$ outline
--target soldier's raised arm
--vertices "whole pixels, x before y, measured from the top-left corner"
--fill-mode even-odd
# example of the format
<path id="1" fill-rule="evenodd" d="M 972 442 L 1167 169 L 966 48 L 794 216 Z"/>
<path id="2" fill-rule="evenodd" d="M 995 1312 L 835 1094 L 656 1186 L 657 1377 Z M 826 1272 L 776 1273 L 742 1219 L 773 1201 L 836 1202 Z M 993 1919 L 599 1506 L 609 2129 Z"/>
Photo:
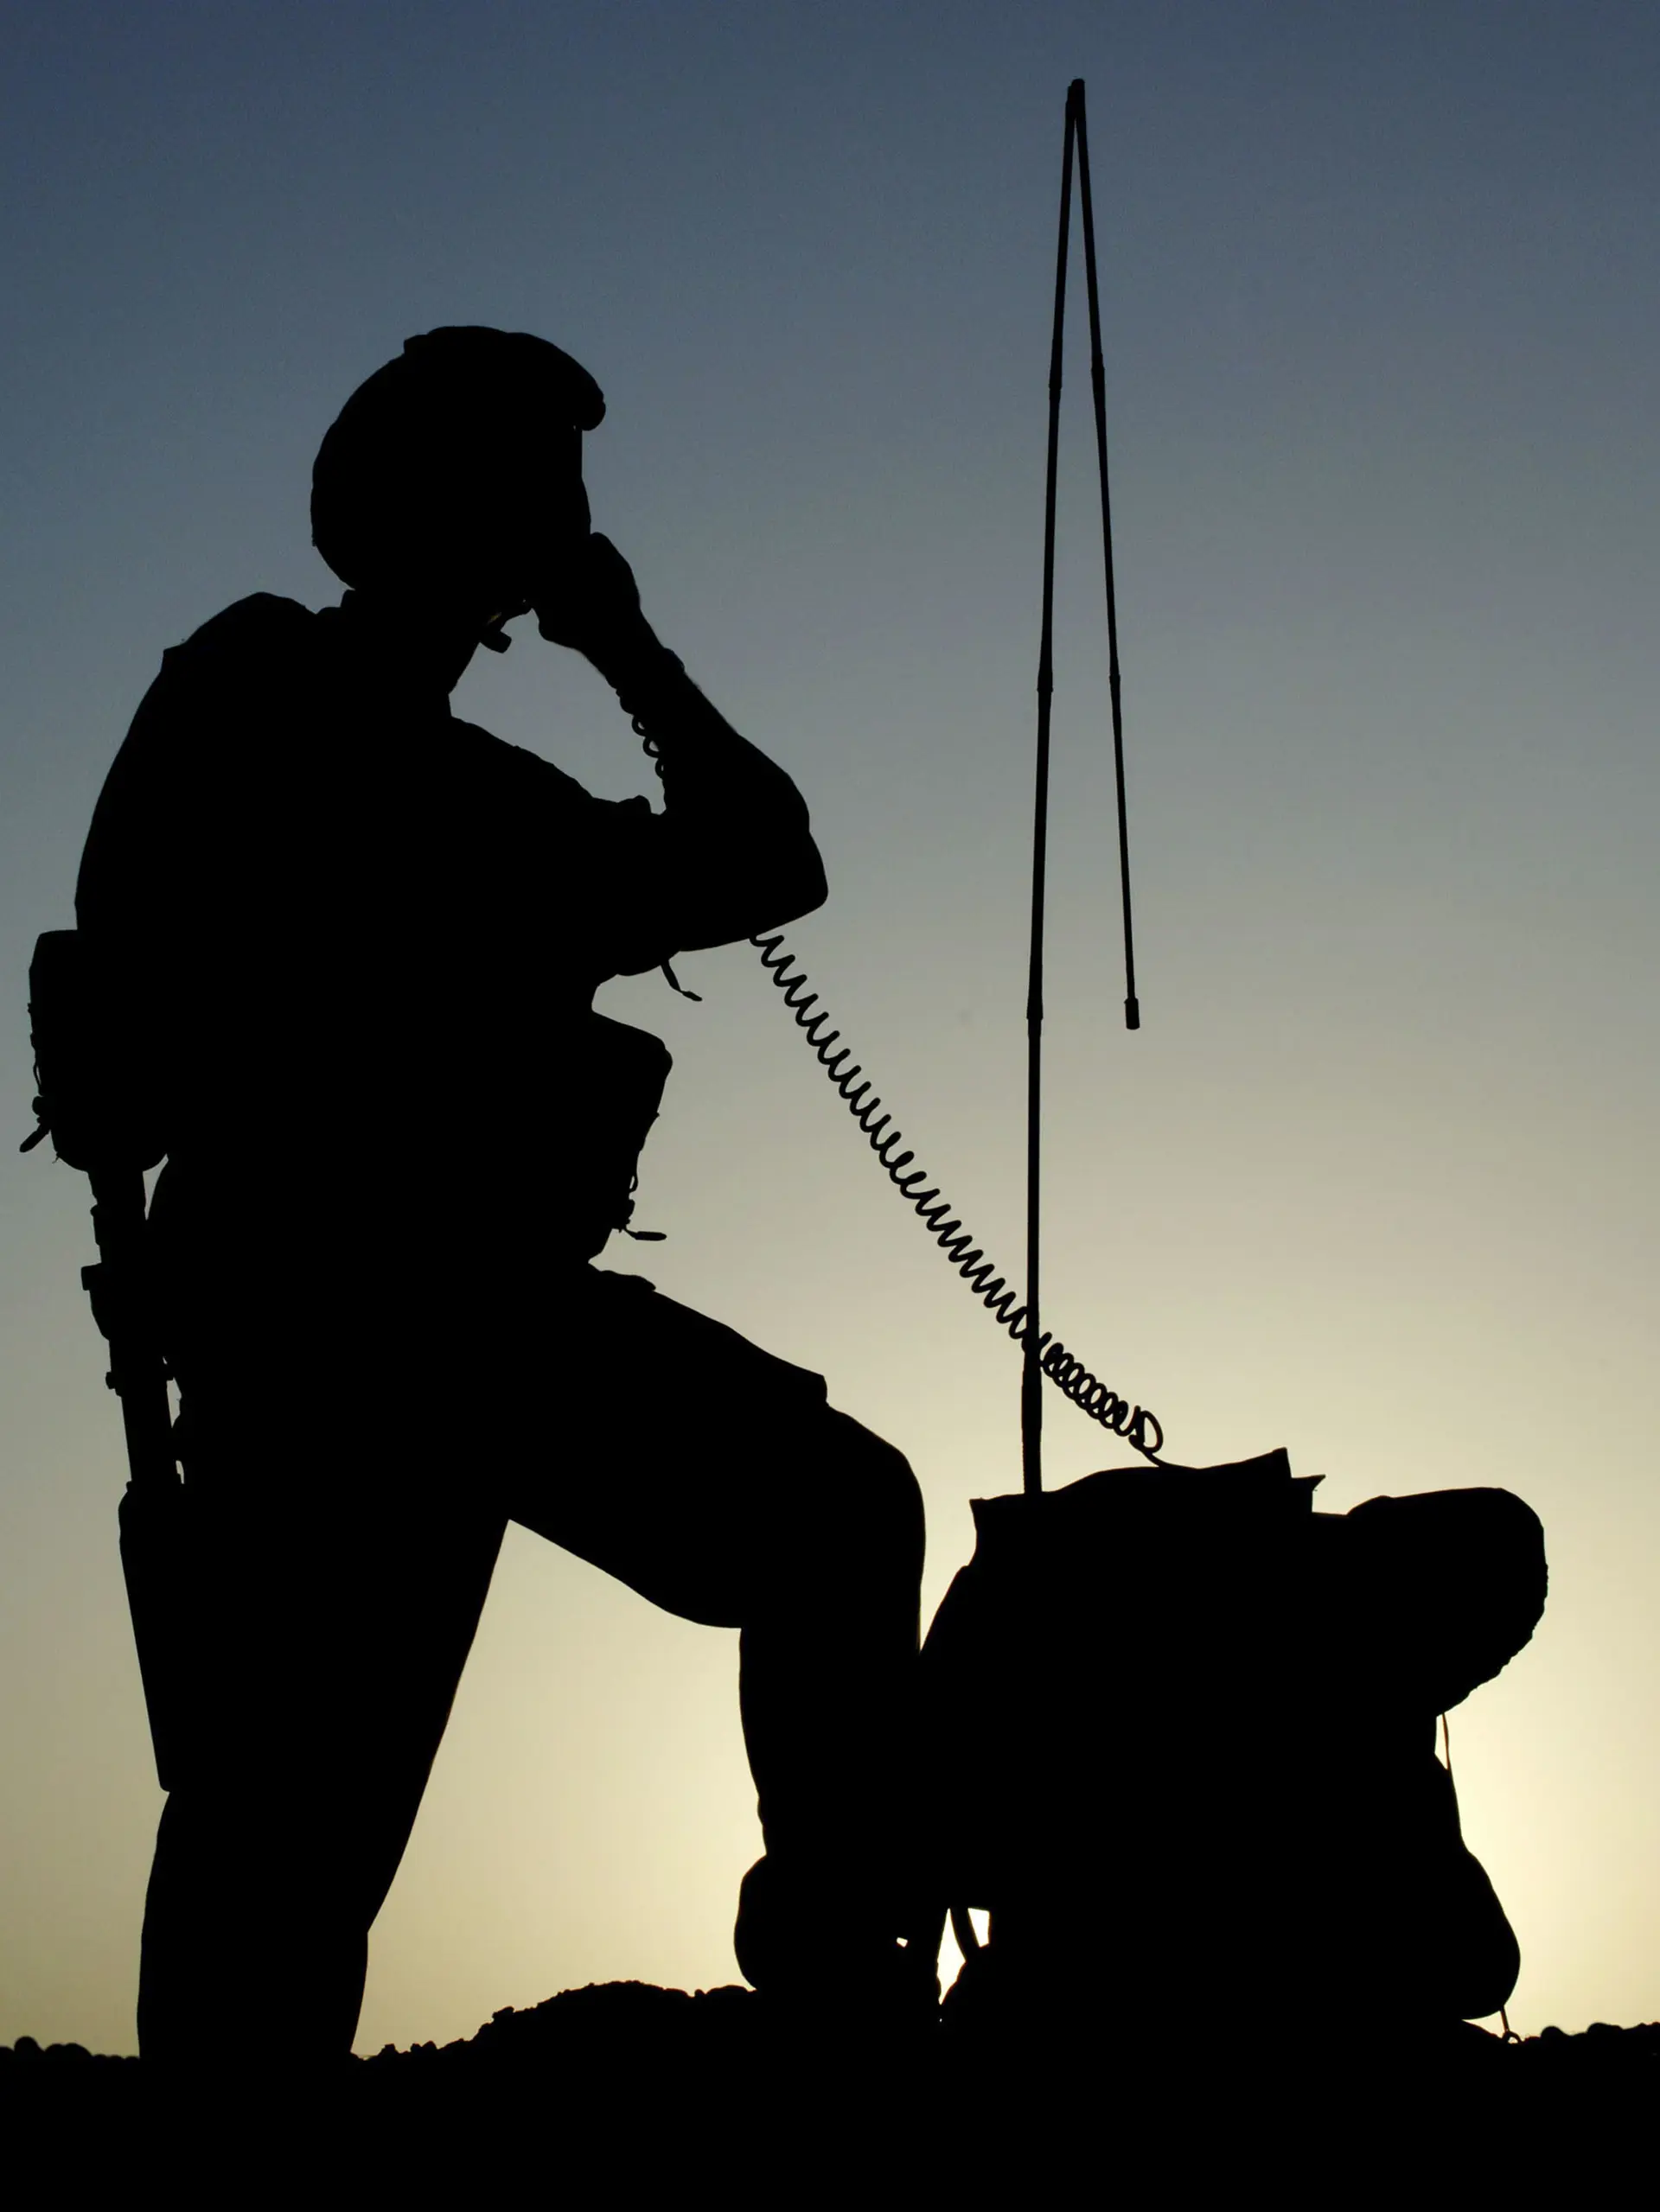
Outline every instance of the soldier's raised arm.
<path id="1" fill-rule="evenodd" d="M 583 653 L 606 679 L 658 757 L 666 806 L 651 843 L 654 883 L 628 887 L 629 894 L 648 899 L 675 951 L 693 950 L 729 943 L 801 916 L 821 904 L 827 894 L 823 869 L 801 794 L 788 775 L 731 726 L 686 673 L 680 660 L 661 642 L 643 613 L 629 565 L 607 539 L 595 534 L 540 591 L 534 607 L 543 637 Z"/>

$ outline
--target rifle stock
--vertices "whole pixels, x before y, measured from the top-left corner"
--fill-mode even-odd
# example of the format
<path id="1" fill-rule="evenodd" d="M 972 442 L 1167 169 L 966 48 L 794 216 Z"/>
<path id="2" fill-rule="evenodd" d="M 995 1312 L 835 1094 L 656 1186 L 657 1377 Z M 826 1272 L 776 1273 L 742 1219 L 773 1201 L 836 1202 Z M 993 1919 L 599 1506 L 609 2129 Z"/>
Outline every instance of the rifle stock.
<path id="1" fill-rule="evenodd" d="M 99 1261 L 80 1271 L 97 1324 L 111 1347 L 107 1382 L 120 1401 L 131 1478 L 118 1512 L 120 1550 L 159 1778 L 164 1790 L 176 1781 L 182 1756 L 187 1585 L 186 1503 L 174 1445 L 166 1365 L 147 1268 L 145 1171 L 163 1157 L 150 1072 L 127 995 L 78 931 L 53 931 L 39 938 L 29 971 L 29 1010 L 39 1093 L 35 1101 L 39 1126 L 21 1149 L 30 1150 L 49 1132 L 57 1158 L 89 1175 Z"/>

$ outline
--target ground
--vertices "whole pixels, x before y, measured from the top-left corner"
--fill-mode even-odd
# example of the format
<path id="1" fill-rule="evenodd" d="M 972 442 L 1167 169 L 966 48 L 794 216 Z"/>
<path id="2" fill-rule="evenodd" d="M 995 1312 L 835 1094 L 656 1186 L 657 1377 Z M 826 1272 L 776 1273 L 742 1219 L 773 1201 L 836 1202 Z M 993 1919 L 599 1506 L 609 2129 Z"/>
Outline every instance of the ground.
<path id="1" fill-rule="evenodd" d="M 503 2189 L 537 2201 L 577 2185 L 624 2202 L 665 2190 L 784 2205 L 858 2196 L 1045 2203 L 1098 2190 L 1129 2203 L 1183 2203 L 1248 2171 L 1272 2175 L 1281 2199 L 1371 2202 L 1408 2186 L 1418 2201 L 1440 2202 L 1500 2183 L 1521 2193 L 1644 2186 L 1660 2103 L 1660 2024 L 1502 2041 L 1468 2026 L 1403 2049 L 1344 2029 L 1267 2049 L 1248 2023 L 1189 2024 L 1177 2037 L 1091 2029 L 1082 2010 L 1046 2048 L 952 2032 L 862 2035 L 855 2018 L 781 2017 L 746 1989 L 686 1992 L 625 1982 L 565 1992 L 528 2011 L 501 2011 L 470 2039 L 349 2061 L 329 2081 L 251 2075 L 228 2050 L 197 2081 L 152 2079 L 137 2059 L 93 2056 L 77 2044 L 0 2048 L 0 2126 L 9 2180 L 33 2171 L 40 2194 L 73 2205 L 165 2175 L 175 2202 L 263 2202 L 321 2194 L 452 2202 Z"/>

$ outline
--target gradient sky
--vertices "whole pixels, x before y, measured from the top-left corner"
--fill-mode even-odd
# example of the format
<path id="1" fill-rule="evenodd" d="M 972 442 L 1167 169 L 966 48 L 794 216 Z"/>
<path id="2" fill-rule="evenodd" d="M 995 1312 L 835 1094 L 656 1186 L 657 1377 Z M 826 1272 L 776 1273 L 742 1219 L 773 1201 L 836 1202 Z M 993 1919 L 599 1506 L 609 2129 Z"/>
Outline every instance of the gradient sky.
<path id="1" fill-rule="evenodd" d="M 1660 1485 L 1656 1482 L 1656 540 L 1659 16 L 1648 6 L 1529 0 L 370 4 L 368 0 L 0 7 L 0 2034 L 131 2049 L 142 1887 L 157 1806 L 114 1543 L 124 1472 L 103 1357 L 76 1278 L 92 1250 L 84 1180 L 12 1147 L 29 1125 L 24 972 L 35 934 L 69 921 L 89 811 L 160 651 L 255 589 L 320 604 L 338 592 L 308 545 L 310 460 L 347 393 L 412 331 L 456 321 L 538 330 L 576 353 L 610 412 L 588 444 L 599 526 L 634 560 L 649 612 L 738 726 L 776 754 L 814 808 L 832 902 L 793 934 L 883 1094 L 977 1233 L 1012 1269 L 1020 1256 L 1021 1009 L 1049 293 L 1062 110 L 1068 80 L 1086 77 L 1100 210 L 1144 1030 L 1120 1028 L 1107 692 L 1080 314 L 1063 458 L 1053 843 L 1048 1319 L 1099 1372 L 1160 1412 L 1176 1457 L 1204 1463 L 1286 1445 L 1328 1510 L 1381 1493 L 1503 1483 L 1540 1512 L 1554 1594 L 1532 1646 L 1452 1720 L 1466 1834 L 1521 1936 L 1516 2024 L 1660 2016 Z M 735 1707 L 736 1639 L 657 1615 L 587 1566 L 513 1535 L 413 1843 L 378 1928 L 359 2048 L 469 2033 L 494 2008 L 625 1977 L 704 1986 L 735 1978 L 728 1936 L 737 1881 L 757 1845 Z M 739 947 L 686 962 L 692 1006 L 653 979 L 605 994 L 677 1056 L 641 1192 L 661 1286 L 822 1372 L 835 1399 L 912 1456 L 930 1518 L 929 1610 L 972 1544 L 967 1501 L 1017 1482 L 1018 1362 L 882 1182 L 757 968 Z M 460 707 L 614 796 L 651 787 L 647 764 L 597 678 L 532 635 L 465 679 Z M 1053 1479 L 1126 1456 L 1051 1398 Z M 483 1143 L 458 1038 L 449 1173 Z M 226 2032 L 258 2010 L 227 1929 Z M 1079 1923 L 1080 1965 L 1098 1967 L 1101 1901 Z M 1344 1869 L 1314 1861 L 1315 1896 L 1337 1897 Z"/>

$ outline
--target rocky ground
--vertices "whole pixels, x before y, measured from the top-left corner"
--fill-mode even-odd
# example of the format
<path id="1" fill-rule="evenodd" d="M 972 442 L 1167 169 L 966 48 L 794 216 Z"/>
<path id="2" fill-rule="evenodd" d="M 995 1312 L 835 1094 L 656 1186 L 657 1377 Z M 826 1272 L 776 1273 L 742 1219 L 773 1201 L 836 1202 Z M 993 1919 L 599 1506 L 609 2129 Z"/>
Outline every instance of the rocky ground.
<path id="1" fill-rule="evenodd" d="M 354 2059 L 327 2080 L 261 2073 L 220 2049 L 212 2069 L 188 2081 L 151 2075 L 137 2059 L 94 2056 L 77 2044 L 0 2048 L 0 2137 L 9 2182 L 31 2173 L 37 2199 L 72 2204 L 163 2181 L 175 2202 L 264 2202 L 346 2192 L 374 2201 L 472 2201 L 505 2188 L 535 2200 L 580 2188 L 624 2202 L 665 2190 L 784 2205 L 864 2196 L 1047 2203 L 1098 2189 L 1133 2203 L 1184 2203 L 1248 2171 L 1272 2181 L 1282 2201 L 1379 2202 L 1408 2188 L 1417 2201 L 1442 2202 L 1499 2184 L 1521 2193 L 1645 2186 L 1660 2112 L 1660 2024 L 1502 2041 L 1470 2027 L 1408 2043 L 1337 2028 L 1292 2042 L 1255 2035 L 1250 2022 L 1191 2020 L 1163 2035 L 1102 2032 L 1084 2011 L 1037 2049 L 1029 2030 L 862 2035 L 855 2018 L 782 2017 L 746 1989 L 683 1992 L 614 1983 L 565 1992 L 527 2011 L 501 2011 L 470 2039 Z"/>

